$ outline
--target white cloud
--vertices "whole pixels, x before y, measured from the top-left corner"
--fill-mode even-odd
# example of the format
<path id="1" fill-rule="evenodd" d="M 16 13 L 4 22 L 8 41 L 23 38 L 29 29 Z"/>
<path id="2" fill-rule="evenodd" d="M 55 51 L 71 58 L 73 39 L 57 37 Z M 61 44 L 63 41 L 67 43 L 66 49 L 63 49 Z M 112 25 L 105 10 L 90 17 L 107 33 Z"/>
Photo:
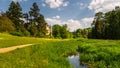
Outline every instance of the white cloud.
<path id="1" fill-rule="evenodd" d="M 64 3 L 63 4 L 64 7 L 68 6 L 69 2 L 66 2 Z"/>
<path id="2" fill-rule="evenodd" d="M 45 7 L 47 5 L 44 3 L 42 3 L 42 6 Z"/>
<path id="3" fill-rule="evenodd" d="M 46 4 L 47 4 L 51 7 L 49 8 L 57 8 L 63 6 L 63 7 L 68 6 L 69 2 L 68 1 L 64 2 L 63 0 L 45 0 Z"/>
<path id="4" fill-rule="evenodd" d="M 87 5 L 83 3 L 79 3 L 80 9 L 82 9 L 86 8 Z"/>
<path id="5" fill-rule="evenodd" d="M 13 0 L 11 1 L 17 2 L 28 1 L 26 0 Z"/>
<path id="6" fill-rule="evenodd" d="M 82 28 L 82 24 L 81 26 L 80 21 L 71 19 L 66 21 L 64 21 L 57 19 L 50 18 L 46 18 L 46 20 L 48 23 L 48 24 L 52 26 L 56 24 L 62 25 L 67 24 L 68 25 L 68 29 L 71 31 L 73 31 L 79 28 Z"/>
<path id="7" fill-rule="evenodd" d="M 69 20 L 65 22 L 64 23 L 68 25 L 68 29 L 71 31 L 75 31 L 76 29 L 83 28 L 81 22 L 77 20 L 69 19 L 71 20 Z"/>
<path id="8" fill-rule="evenodd" d="M 87 4 L 85 3 L 78 2 L 75 4 L 73 5 L 76 5 L 81 9 L 87 8 Z"/>
<path id="9" fill-rule="evenodd" d="M 90 27 L 93 20 L 93 18 L 84 18 L 79 21 L 79 20 L 70 19 L 66 21 L 63 21 L 58 18 L 59 19 L 53 18 L 58 16 L 55 16 L 51 18 L 46 18 L 47 23 L 52 26 L 56 24 L 62 25 L 67 24 L 68 25 L 68 29 L 71 31 L 73 31 L 80 28 L 85 28 Z"/>
<path id="10" fill-rule="evenodd" d="M 45 19 L 49 25 L 54 26 L 52 25 L 57 24 L 62 25 L 62 21 L 57 19 L 51 18 L 47 18 Z"/>
<path id="11" fill-rule="evenodd" d="M 85 4 L 81 3 L 80 2 L 80 6 L 83 6 Z"/>
<path id="12" fill-rule="evenodd" d="M 52 17 L 55 19 L 60 19 L 60 16 L 57 15 L 57 16 Z"/>
<path id="13" fill-rule="evenodd" d="M 29 21 L 24 18 L 20 18 L 20 20 L 24 21 L 26 23 Z"/>
<path id="14" fill-rule="evenodd" d="M 81 20 L 83 24 L 83 26 L 84 28 L 91 27 L 91 23 L 93 22 L 94 18 L 92 17 L 88 17 L 90 18 L 84 18 Z"/>
<path id="15" fill-rule="evenodd" d="M 116 5 L 117 6 L 120 6 L 120 0 L 92 0 L 89 5 L 88 7 L 90 10 L 94 10 L 94 12 L 100 12 L 98 11 L 105 12 L 106 12 L 114 9 Z"/>

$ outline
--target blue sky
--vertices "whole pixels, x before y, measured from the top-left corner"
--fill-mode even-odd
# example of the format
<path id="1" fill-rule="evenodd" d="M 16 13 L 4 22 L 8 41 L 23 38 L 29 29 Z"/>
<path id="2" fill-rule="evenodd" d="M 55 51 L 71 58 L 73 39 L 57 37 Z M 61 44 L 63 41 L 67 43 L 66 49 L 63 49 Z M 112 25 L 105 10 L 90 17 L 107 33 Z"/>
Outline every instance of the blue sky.
<path id="1" fill-rule="evenodd" d="M 9 5 L 11 2 L 12 1 L 16 1 L 14 2 L 18 1 L 20 4 L 23 10 L 23 12 L 28 12 L 33 3 L 33 2 L 37 2 L 38 5 L 41 11 L 41 12 L 45 17 L 45 19 L 49 25 L 59 24 L 60 25 L 66 24 L 68 25 L 68 29 L 71 31 L 73 31 L 79 28 L 85 28 L 90 27 L 91 24 L 93 20 L 94 16 L 95 13 L 100 11 L 105 12 L 109 11 L 113 9 L 114 9 L 115 6 L 120 6 L 120 0 L 0 0 L 0 10 L 4 11 L 4 12 L 8 9 Z"/>

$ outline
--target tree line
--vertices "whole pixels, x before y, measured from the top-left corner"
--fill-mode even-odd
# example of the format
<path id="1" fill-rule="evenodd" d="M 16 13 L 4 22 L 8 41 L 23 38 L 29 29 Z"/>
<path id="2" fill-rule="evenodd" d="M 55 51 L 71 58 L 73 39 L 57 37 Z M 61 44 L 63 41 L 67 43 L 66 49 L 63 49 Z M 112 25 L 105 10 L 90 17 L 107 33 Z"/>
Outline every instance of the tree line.
<path id="1" fill-rule="evenodd" d="M 89 38 L 102 39 L 120 39 L 120 7 L 118 6 L 116 6 L 114 10 L 104 13 L 103 12 L 99 12 L 95 14 L 95 17 L 93 22 L 92 25 L 91 37 Z"/>
<path id="2" fill-rule="evenodd" d="M 20 6 L 19 2 L 16 2 L 12 1 L 9 6 L 8 10 L 6 12 L 2 12 L 0 15 L 0 32 L 7 32 L 13 35 L 21 36 L 25 36 L 40 37 L 58 38 L 64 38 L 62 39 L 69 38 L 85 38 L 102 39 L 120 39 L 120 7 L 118 6 L 116 6 L 114 10 L 104 13 L 103 12 L 99 12 L 95 14 L 95 17 L 92 24 L 91 23 L 91 28 L 79 29 L 75 30 L 74 32 L 70 32 L 66 24 L 61 26 L 57 24 L 53 25 L 54 26 L 49 26 L 45 20 L 44 15 L 41 14 L 39 6 L 34 2 L 30 9 L 27 13 L 23 13 L 22 10 L 21 6 Z"/>
<path id="3" fill-rule="evenodd" d="M 13 35 L 21 36 L 25 36 L 40 37 L 46 37 L 59 38 L 63 38 L 63 39 L 67 38 L 71 38 L 72 36 L 71 32 L 67 29 L 67 25 L 65 25 L 61 26 L 57 24 L 52 27 L 53 26 L 49 26 L 45 20 L 44 16 L 41 13 L 39 7 L 35 1 L 32 6 L 28 12 L 27 13 L 23 13 L 22 10 L 21 6 L 20 6 L 19 2 L 16 2 L 12 1 L 9 6 L 8 10 L 0 15 L 0 32 L 7 32 Z"/>

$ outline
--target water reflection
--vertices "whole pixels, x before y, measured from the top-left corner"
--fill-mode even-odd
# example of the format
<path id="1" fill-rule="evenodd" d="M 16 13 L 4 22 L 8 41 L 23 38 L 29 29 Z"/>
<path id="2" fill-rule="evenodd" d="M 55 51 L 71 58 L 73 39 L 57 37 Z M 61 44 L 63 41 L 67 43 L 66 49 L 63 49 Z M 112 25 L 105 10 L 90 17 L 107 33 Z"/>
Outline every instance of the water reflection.
<path id="1" fill-rule="evenodd" d="M 80 59 L 79 54 L 79 53 L 76 55 L 68 56 L 67 59 L 69 60 L 70 64 L 74 66 L 76 68 L 89 68 L 86 66 L 80 65 L 79 57 Z"/>

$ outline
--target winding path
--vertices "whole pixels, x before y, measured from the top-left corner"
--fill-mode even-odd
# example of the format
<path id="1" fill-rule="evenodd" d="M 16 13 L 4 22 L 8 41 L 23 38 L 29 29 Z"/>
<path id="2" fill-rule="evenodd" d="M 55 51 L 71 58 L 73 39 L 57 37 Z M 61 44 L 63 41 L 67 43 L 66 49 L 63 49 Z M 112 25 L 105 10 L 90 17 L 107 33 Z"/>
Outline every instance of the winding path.
<path id="1" fill-rule="evenodd" d="M 21 45 L 15 46 L 4 48 L 0 48 L 0 53 L 4 53 L 12 51 L 18 48 L 24 48 L 22 47 L 32 46 L 34 44 L 24 44 L 26 45 Z"/>

